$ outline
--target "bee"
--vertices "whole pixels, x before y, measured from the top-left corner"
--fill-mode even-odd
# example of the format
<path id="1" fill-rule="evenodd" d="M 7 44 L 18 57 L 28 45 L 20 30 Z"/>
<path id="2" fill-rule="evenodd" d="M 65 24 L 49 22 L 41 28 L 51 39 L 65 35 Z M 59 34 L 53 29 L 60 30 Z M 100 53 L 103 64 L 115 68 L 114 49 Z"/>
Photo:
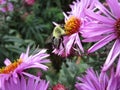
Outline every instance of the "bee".
<path id="1" fill-rule="evenodd" d="M 59 49 L 60 45 L 61 43 L 64 48 L 63 40 L 63 36 L 67 35 L 65 34 L 65 30 L 59 25 L 56 25 L 54 29 L 53 30 L 53 34 L 52 32 L 53 36 L 52 41 L 53 43 L 53 47 Z"/>

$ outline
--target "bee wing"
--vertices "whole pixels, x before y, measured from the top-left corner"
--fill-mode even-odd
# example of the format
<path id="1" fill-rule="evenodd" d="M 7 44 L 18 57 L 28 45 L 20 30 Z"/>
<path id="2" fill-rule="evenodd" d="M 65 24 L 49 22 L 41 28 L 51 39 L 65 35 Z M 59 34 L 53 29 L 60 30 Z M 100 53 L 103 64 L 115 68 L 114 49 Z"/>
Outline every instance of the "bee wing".
<path id="1" fill-rule="evenodd" d="M 46 46 L 48 44 L 52 44 L 53 40 L 51 39 L 53 39 L 53 35 L 51 33 L 50 37 L 49 35 L 45 42 Z"/>
<path id="2" fill-rule="evenodd" d="M 53 39 L 53 44 L 55 48 L 59 48 L 60 44 L 60 39 L 56 38 Z"/>

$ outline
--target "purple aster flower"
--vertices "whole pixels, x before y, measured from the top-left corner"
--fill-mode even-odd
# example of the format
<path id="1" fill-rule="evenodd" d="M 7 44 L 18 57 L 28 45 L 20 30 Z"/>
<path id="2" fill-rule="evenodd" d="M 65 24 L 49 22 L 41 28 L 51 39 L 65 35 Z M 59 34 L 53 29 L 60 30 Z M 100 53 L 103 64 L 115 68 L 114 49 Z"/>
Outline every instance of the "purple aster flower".
<path id="1" fill-rule="evenodd" d="M 107 7 L 101 4 L 100 2 L 96 2 L 96 9 L 100 11 L 102 13 L 99 13 L 99 14 L 92 11 L 88 9 L 89 10 L 86 10 L 87 17 L 88 15 L 92 20 L 93 18 L 93 21 L 88 23 L 88 25 L 87 25 L 85 30 L 84 31 L 83 35 L 86 39 L 83 41 L 88 42 L 96 42 L 96 41 L 98 42 L 94 44 L 88 51 L 88 53 L 91 53 L 101 48 L 112 41 L 114 42 L 114 43 L 110 51 L 110 53 L 109 53 L 104 65 L 103 70 L 104 71 L 108 70 L 111 65 L 112 65 L 116 58 L 120 53 L 120 10 L 119 12 L 120 6 L 120 2 L 119 4 L 118 0 L 106 0 L 108 5 L 107 6 Z"/>
<path id="2" fill-rule="evenodd" d="M 65 19 L 65 23 L 64 28 L 65 32 L 65 36 L 63 36 L 63 43 L 60 43 L 60 44 L 59 48 L 55 48 L 53 52 L 59 55 L 63 56 L 67 56 L 71 54 L 73 50 L 74 51 L 80 52 L 78 53 L 81 54 L 81 52 L 84 52 L 84 50 L 81 43 L 80 37 L 82 33 L 83 29 L 84 31 L 84 27 L 86 23 L 86 21 L 90 20 L 85 16 L 84 10 L 88 8 L 92 10 L 94 7 L 94 0 L 76 0 L 76 2 L 75 0 L 71 6 L 70 4 L 71 11 L 67 13 L 69 14 L 67 16 L 64 12 Z"/>
<path id="3" fill-rule="evenodd" d="M 39 77 L 35 79 L 33 78 L 28 77 L 30 78 L 26 78 L 21 75 L 21 76 L 16 78 L 17 82 L 17 83 L 14 82 L 12 78 L 11 78 L 7 81 L 5 81 L 5 85 L 4 83 L 2 87 L 0 90 L 47 90 L 48 88 L 49 82 L 48 82 L 45 80 L 41 80 Z"/>
<path id="4" fill-rule="evenodd" d="M 6 3 L 6 0 L 0 0 L 0 5 L 2 5 Z"/>
<path id="5" fill-rule="evenodd" d="M 13 11 L 13 4 L 12 3 L 8 3 L 5 5 L 1 8 L 0 7 L 0 11 L 4 12 L 5 13 L 6 12 Z"/>
<path id="6" fill-rule="evenodd" d="M 0 11 L 1 11 L 5 13 L 6 12 L 13 11 L 13 4 L 12 3 L 5 0 L 0 0 Z"/>
<path id="7" fill-rule="evenodd" d="M 99 76 L 97 72 L 93 72 L 95 71 L 91 68 L 90 68 L 85 72 L 87 73 L 83 76 L 82 77 L 78 77 L 78 81 L 79 81 L 81 82 L 77 82 L 75 86 L 77 90 L 120 90 L 120 77 L 116 77 L 114 70 L 112 68 L 111 71 L 109 73 L 105 72 L 101 72 Z"/>
<path id="8" fill-rule="evenodd" d="M 24 71 L 27 69 L 34 68 L 38 68 L 43 70 L 47 70 L 49 68 L 45 65 L 44 64 L 44 63 L 48 63 L 49 61 L 50 60 L 46 59 L 49 55 L 45 53 L 46 51 L 45 49 L 41 50 L 41 51 L 34 55 L 30 55 L 29 57 L 29 47 L 26 52 L 27 53 L 23 53 L 19 56 L 21 57 L 12 63 L 9 59 L 6 59 L 4 62 L 6 66 L 1 68 L 0 71 L 0 87 L 2 86 L 2 82 L 3 84 L 5 80 L 9 80 L 9 78 L 13 78 L 14 82 L 17 82 L 16 79 L 20 73 L 21 74 L 22 74 L 26 76 L 36 78 L 35 76 Z"/>

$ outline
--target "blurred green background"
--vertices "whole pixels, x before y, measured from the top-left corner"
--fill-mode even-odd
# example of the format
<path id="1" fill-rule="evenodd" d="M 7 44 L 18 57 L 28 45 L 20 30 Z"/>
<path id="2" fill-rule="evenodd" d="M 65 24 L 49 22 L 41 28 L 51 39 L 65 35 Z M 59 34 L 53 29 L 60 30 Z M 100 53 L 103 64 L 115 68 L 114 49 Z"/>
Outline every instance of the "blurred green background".
<path id="1" fill-rule="evenodd" d="M 24 0 L 9 0 L 13 3 L 14 7 L 14 11 L 12 12 L 2 13 L 1 11 L 0 16 L 0 58 L 1 62 L 0 63 L 7 57 L 11 59 L 13 59 L 18 56 L 21 52 L 25 51 L 28 45 L 34 48 L 38 46 L 41 48 L 45 48 L 45 42 L 48 37 L 49 36 L 50 36 L 54 27 L 54 26 L 52 23 L 53 21 L 58 23 L 62 23 L 64 18 L 62 12 L 64 11 L 65 13 L 68 9 L 69 11 L 69 4 L 73 1 L 71 0 L 35 0 L 35 4 L 33 6 L 27 5 L 24 2 Z"/>

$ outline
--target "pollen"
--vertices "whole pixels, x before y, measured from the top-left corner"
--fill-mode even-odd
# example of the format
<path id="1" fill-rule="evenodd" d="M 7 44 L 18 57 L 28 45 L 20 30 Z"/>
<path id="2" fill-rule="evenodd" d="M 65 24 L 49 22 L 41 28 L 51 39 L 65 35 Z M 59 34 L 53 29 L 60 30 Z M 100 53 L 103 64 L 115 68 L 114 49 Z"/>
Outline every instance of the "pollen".
<path id="1" fill-rule="evenodd" d="M 120 19 L 118 19 L 115 24 L 115 31 L 118 38 L 120 38 Z"/>
<path id="2" fill-rule="evenodd" d="M 14 71 L 22 62 L 22 60 L 20 59 L 16 59 L 18 60 L 5 67 L 2 67 L 0 70 L 0 74 L 9 74 L 9 73 Z"/>
<path id="3" fill-rule="evenodd" d="M 77 18 L 73 16 L 71 16 L 65 23 L 64 27 L 65 29 L 65 33 L 68 35 L 74 34 L 74 33 L 78 32 L 78 31 L 80 27 L 81 23 L 80 19 Z"/>

